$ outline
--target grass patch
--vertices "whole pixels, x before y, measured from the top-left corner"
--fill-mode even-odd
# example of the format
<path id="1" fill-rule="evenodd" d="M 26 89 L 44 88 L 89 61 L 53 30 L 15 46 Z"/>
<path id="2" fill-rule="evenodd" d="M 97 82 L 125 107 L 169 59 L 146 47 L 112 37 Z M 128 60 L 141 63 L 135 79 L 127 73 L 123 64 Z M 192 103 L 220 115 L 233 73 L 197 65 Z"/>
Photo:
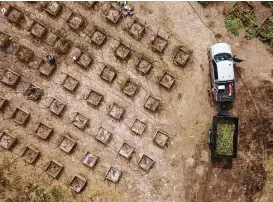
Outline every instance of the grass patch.
<path id="1" fill-rule="evenodd" d="M 165 71 L 169 69 L 169 67 L 168 63 L 163 60 L 160 60 L 159 62 L 158 60 L 157 67 L 161 69 L 161 70 L 165 70 Z"/>
<path id="2" fill-rule="evenodd" d="M 62 192 L 60 188 L 61 187 L 53 187 L 50 191 L 51 194 L 54 202 L 58 202 L 62 200 L 63 197 Z"/>
<path id="3" fill-rule="evenodd" d="M 51 196 L 47 193 L 46 192 L 44 188 L 37 188 L 35 191 L 35 195 L 33 195 L 30 193 L 28 194 L 30 198 L 31 197 L 34 196 L 33 198 L 35 199 L 33 200 L 36 200 L 40 202 L 52 202 L 52 200 Z"/>
<path id="4" fill-rule="evenodd" d="M 233 153 L 233 137 L 235 129 L 235 125 L 233 122 L 223 121 L 219 121 L 217 124 L 216 134 L 217 138 L 216 143 L 216 153 L 220 155 L 232 155 Z"/>
<path id="5" fill-rule="evenodd" d="M 40 202 L 51 202 L 52 200 L 51 196 L 49 194 L 45 193 L 43 193 L 39 199 Z"/>

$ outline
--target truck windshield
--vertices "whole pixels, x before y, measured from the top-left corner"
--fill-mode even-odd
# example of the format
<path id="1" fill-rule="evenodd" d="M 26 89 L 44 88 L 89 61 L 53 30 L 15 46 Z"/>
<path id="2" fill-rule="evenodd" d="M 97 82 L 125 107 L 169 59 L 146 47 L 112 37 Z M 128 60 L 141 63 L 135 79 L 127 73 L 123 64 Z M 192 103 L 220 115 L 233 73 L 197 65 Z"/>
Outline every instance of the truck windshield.
<path id="1" fill-rule="evenodd" d="M 228 53 L 219 53 L 221 54 L 216 54 L 214 57 L 215 61 L 218 62 L 226 60 L 232 61 L 232 56 Z"/>

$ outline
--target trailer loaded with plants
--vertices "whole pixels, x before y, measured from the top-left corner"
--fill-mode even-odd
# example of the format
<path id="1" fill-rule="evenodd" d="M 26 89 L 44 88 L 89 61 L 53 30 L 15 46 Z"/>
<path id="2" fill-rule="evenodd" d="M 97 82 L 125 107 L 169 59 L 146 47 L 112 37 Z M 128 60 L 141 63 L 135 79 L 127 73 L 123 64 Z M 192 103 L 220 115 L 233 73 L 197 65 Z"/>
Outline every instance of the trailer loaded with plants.
<path id="1" fill-rule="evenodd" d="M 237 151 L 238 129 L 238 117 L 234 117 L 217 115 L 213 117 L 213 120 L 212 127 L 210 131 L 209 143 L 211 148 L 212 160 L 222 160 L 226 158 L 237 158 Z"/>

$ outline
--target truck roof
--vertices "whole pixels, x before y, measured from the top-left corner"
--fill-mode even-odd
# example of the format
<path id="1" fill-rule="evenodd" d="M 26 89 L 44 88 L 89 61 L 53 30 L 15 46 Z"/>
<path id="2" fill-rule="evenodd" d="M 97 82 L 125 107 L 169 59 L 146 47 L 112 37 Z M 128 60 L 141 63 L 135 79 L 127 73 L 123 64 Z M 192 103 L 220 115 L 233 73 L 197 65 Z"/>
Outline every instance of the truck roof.
<path id="1" fill-rule="evenodd" d="M 231 48 L 229 44 L 225 43 L 217 43 L 215 44 L 210 47 L 212 55 L 213 58 L 216 54 L 223 53 L 228 53 L 232 55 Z"/>
<path id="2" fill-rule="evenodd" d="M 228 60 L 223 60 L 225 61 L 219 61 L 217 64 L 218 80 L 221 81 L 227 81 L 234 80 L 234 71 L 233 62 Z"/>

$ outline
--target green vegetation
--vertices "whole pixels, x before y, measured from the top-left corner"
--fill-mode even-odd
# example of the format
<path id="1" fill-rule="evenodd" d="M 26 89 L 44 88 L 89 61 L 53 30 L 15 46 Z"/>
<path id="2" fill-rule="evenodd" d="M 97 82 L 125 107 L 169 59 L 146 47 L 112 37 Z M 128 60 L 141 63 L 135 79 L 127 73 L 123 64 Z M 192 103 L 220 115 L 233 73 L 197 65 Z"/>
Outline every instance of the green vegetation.
<path id="1" fill-rule="evenodd" d="M 124 76 L 126 77 L 121 78 L 117 81 L 119 86 L 120 90 L 124 90 L 122 89 L 124 88 L 126 83 L 127 83 L 127 80 L 128 82 L 130 78 L 128 76 Z"/>
<path id="2" fill-rule="evenodd" d="M 226 29 L 230 32 L 235 36 L 238 36 L 239 34 L 239 30 L 243 28 L 243 23 L 240 18 L 234 17 L 236 16 L 232 14 L 228 16 L 225 20 L 225 25 Z"/>
<path id="3" fill-rule="evenodd" d="M 239 15 L 236 15 L 236 11 L 232 11 L 226 19 L 225 21 L 225 25 L 228 31 L 232 33 L 234 36 L 238 36 L 239 34 L 239 30 L 243 28 L 247 28 L 246 35 L 245 37 L 248 39 L 251 39 L 258 36 L 257 28 L 260 23 L 260 20 L 254 15 L 253 15 L 248 11 L 249 12 L 246 11 Z M 237 17 L 237 16 L 241 16 L 242 17 Z"/>
<path id="4" fill-rule="evenodd" d="M 216 136 L 217 136 L 216 145 L 216 153 L 219 155 L 232 155 L 233 153 L 233 137 L 235 130 L 235 124 L 231 122 L 223 121 L 221 121 L 217 123 Z"/>
<path id="5" fill-rule="evenodd" d="M 273 1 L 265 1 L 261 2 L 262 5 L 269 8 L 273 8 Z"/>
<path id="6" fill-rule="evenodd" d="M 40 196 L 39 201 L 40 202 L 51 202 L 52 200 L 51 196 L 49 194 L 45 193 L 44 193 Z"/>
<path id="7" fill-rule="evenodd" d="M 169 66 L 167 62 L 164 61 L 166 60 L 160 59 L 162 60 L 158 61 L 157 66 L 159 68 L 162 70 L 166 70 L 165 71 L 169 69 Z"/>
<path id="8" fill-rule="evenodd" d="M 36 187 L 31 187 L 28 193 L 27 194 L 27 198 L 29 198 L 35 201 L 40 202 L 61 202 L 63 198 L 62 191 L 60 187 L 53 187 L 50 191 L 46 191 L 44 188 Z"/>
<path id="9" fill-rule="evenodd" d="M 252 14 L 246 14 L 242 20 L 244 27 L 248 28 L 249 27 L 253 27 L 257 28 L 258 27 L 260 23 L 260 19 L 256 16 Z"/>
<path id="10" fill-rule="evenodd" d="M 52 198 L 53 196 L 53 201 L 56 202 L 62 201 L 61 200 L 63 196 L 62 197 L 62 192 L 60 188 L 61 187 L 53 187 L 50 192 L 51 192 Z"/>
<path id="11" fill-rule="evenodd" d="M 238 36 L 241 29 L 245 28 L 245 38 L 249 40 L 255 38 L 259 38 L 261 41 L 266 42 L 272 43 L 273 41 L 273 16 L 266 20 L 261 24 L 261 20 L 252 12 L 252 8 L 242 3 L 242 4 L 238 6 L 233 10 L 232 10 L 225 20 L 225 28 L 235 36 Z M 267 2 L 266 5 L 271 6 L 273 2 Z"/>
<path id="12" fill-rule="evenodd" d="M 31 192 L 28 194 L 28 197 L 34 196 L 36 197 L 32 197 L 36 200 L 40 202 L 50 202 L 52 201 L 51 196 L 47 193 L 46 193 L 44 188 L 38 188 L 36 189 L 34 188 L 35 195 L 32 195 Z"/>
<path id="13" fill-rule="evenodd" d="M 271 17 L 263 23 L 263 24 L 260 28 L 260 33 L 262 40 L 273 40 L 273 16 Z"/>
<path id="14" fill-rule="evenodd" d="M 199 4 L 205 8 L 209 5 L 209 2 L 207 1 L 197 1 Z"/>
<path id="15" fill-rule="evenodd" d="M 24 189 L 23 191 L 18 192 L 18 195 L 14 197 L 11 201 L 17 201 L 17 200 L 14 199 L 18 199 L 18 201 L 28 201 L 43 202 L 62 202 L 63 200 L 63 193 L 60 187 L 54 187 L 50 190 L 48 191 L 44 188 L 37 185 L 29 184 L 27 184 Z M 1 187 L 1 183 L 0 186 Z"/>
<path id="16" fill-rule="evenodd" d="M 259 34 L 257 30 L 255 28 L 251 27 L 246 30 L 245 38 L 248 40 L 252 39 L 259 36 Z"/>

